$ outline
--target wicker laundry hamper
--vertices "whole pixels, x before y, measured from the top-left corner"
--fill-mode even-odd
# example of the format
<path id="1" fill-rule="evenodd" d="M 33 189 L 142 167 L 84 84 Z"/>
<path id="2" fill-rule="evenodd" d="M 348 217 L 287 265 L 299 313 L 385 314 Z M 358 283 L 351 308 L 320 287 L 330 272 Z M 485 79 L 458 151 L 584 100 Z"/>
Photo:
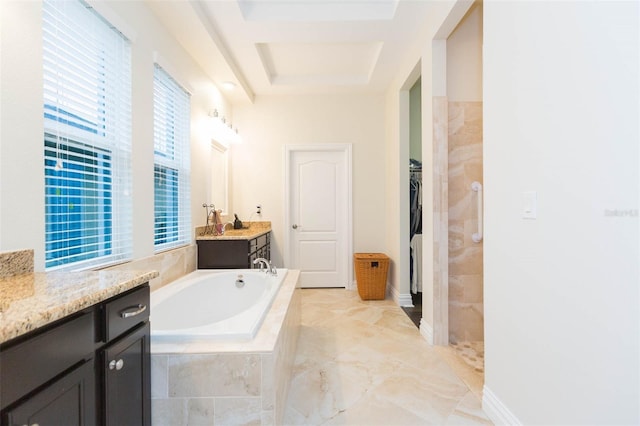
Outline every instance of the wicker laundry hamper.
<path id="1" fill-rule="evenodd" d="M 389 257 L 382 253 L 354 253 L 354 263 L 358 292 L 362 300 L 384 300 L 386 293 L 386 283 L 389 266 Z"/>

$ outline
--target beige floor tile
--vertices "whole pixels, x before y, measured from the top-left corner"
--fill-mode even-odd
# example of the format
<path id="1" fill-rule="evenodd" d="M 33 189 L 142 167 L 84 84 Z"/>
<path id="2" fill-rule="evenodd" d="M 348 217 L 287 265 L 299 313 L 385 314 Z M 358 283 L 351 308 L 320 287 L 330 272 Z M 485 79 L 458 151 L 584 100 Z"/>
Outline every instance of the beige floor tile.
<path id="1" fill-rule="evenodd" d="M 339 289 L 310 289 L 302 291 L 302 326 L 284 421 L 286 425 L 370 425 L 491 424 L 481 409 L 480 399 L 460 378 L 445 358 L 452 354 L 428 345 L 415 326 L 393 301 L 361 301 L 357 292 Z"/>

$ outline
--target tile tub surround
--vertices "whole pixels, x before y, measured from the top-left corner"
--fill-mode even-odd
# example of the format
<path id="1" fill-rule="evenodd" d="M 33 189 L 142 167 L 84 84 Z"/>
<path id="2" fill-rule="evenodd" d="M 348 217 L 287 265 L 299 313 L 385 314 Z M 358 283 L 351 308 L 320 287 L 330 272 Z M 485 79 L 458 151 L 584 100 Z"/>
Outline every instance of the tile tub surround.
<path id="1" fill-rule="evenodd" d="M 152 336 L 151 349 L 152 396 L 152 416 L 154 425 L 219 424 L 240 424 L 281 425 L 297 346 L 301 315 L 300 290 L 296 288 L 300 271 L 289 270 L 273 303 L 256 337 L 250 341 L 218 341 L 177 344 L 155 343 Z"/>
<path id="2" fill-rule="evenodd" d="M 477 393 L 482 387 L 481 382 L 470 389 L 448 362 L 458 358 L 439 347 L 429 345 L 411 321 L 392 300 L 376 301 L 361 301 L 357 292 L 341 289 L 302 289 L 302 323 L 293 377 L 283 425 L 404 425 L 451 424 L 488 425 L 492 424 L 481 408 L 481 400 Z"/>
<path id="3" fill-rule="evenodd" d="M 121 264 L 106 268 L 104 270 L 155 270 L 159 271 L 158 277 L 150 281 L 150 289 L 153 291 L 187 274 L 196 270 L 196 264 L 197 248 L 195 244 L 181 247 L 161 252 L 145 258 L 134 260 Z"/>
<path id="4" fill-rule="evenodd" d="M 86 272 L 70 272 L 28 273 L 0 279 L 0 344 L 60 319 L 147 282 L 159 275 L 157 271 L 90 271 Z"/>
<path id="5" fill-rule="evenodd" d="M 0 278 L 5 278 L 26 273 L 32 273 L 34 270 L 34 251 L 30 249 L 28 250 L 23 250 L 0 252 Z"/>

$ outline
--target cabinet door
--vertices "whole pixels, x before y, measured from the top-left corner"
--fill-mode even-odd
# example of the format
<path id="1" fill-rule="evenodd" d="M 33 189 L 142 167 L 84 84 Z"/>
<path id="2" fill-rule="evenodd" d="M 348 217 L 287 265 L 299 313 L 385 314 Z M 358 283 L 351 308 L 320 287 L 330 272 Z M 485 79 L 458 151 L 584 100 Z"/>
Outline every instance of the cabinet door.
<path id="1" fill-rule="evenodd" d="M 7 413 L 7 424 L 12 425 L 24 425 L 71 426 L 92 425 L 96 424 L 95 405 L 95 375 L 93 358 L 67 374 Z"/>
<path id="2" fill-rule="evenodd" d="M 151 425 L 150 402 L 150 353 L 149 324 L 148 321 L 104 350 L 103 362 L 105 403 L 104 407 L 105 426 Z"/>
<path id="3" fill-rule="evenodd" d="M 248 267 L 249 247 L 249 243 L 245 240 L 197 240 L 197 265 L 198 269 L 243 269 Z"/>

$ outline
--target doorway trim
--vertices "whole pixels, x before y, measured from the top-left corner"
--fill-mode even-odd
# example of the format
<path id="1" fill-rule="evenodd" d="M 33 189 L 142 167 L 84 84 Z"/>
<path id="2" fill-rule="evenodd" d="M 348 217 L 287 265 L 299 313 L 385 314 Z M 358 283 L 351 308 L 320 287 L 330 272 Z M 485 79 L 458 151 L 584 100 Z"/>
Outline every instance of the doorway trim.
<path id="1" fill-rule="evenodd" d="M 289 206 L 291 202 L 290 191 L 290 167 L 293 154 L 297 152 L 336 152 L 342 154 L 346 165 L 346 181 L 347 189 L 346 211 L 346 235 L 344 236 L 346 240 L 347 266 L 347 289 L 351 290 L 355 289 L 353 277 L 353 259 L 351 255 L 353 252 L 353 210 L 352 176 L 352 144 L 330 143 L 325 144 L 296 144 L 284 146 L 284 198 L 284 226 L 286 238 L 284 238 L 284 263 L 285 267 L 289 267 L 291 259 L 291 240 L 288 233 L 292 226 L 290 210 Z"/>

